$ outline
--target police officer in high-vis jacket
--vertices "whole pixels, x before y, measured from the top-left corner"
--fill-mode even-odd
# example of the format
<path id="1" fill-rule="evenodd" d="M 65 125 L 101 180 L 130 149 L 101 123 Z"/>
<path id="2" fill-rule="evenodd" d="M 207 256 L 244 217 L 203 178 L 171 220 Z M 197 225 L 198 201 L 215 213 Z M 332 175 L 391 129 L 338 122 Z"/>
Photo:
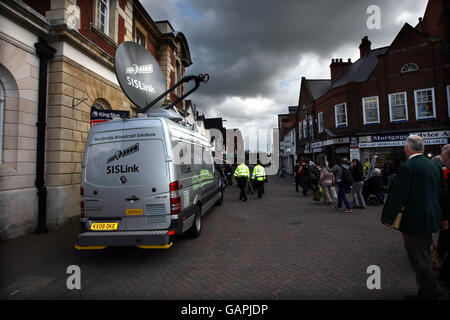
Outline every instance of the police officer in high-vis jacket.
<path id="1" fill-rule="evenodd" d="M 238 166 L 234 173 L 234 177 L 236 178 L 238 185 L 241 191 L 240 190 L 240 195 L 239 200 L 247 201 L 246 187 L 250 177 L 250 172 L 248 166 L 243 163 L 239 165 Z"/>
<path id="2" fill-rule="evenodd" d="M 259 160 L 257 164 L 254 168 L 252 175 L 252 179 L 255 183 L 257 192 L 258 194 L 258 198 L 262 198 L 262 196 L 264 192 L 264 182 L 266 179 L 266 173 L 264 167 L 260 164 Z"/>

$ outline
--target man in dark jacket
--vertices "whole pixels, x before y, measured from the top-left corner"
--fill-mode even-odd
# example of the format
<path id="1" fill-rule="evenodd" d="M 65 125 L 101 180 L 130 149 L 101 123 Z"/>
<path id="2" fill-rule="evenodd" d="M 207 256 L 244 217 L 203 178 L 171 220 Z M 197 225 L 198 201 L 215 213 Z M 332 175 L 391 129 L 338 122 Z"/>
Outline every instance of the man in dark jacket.
<path id="1" fill-rule="evenodd" d="M 311 173 L 310 168 L 307 162 L 303 160 L 300 167 L 299 172 L 299 182 L 302 188 L 304 197 L 305 196 L 307 196 L 309 191 L 310 185 L 310 181 Z"/>
<path id="2" fill-rule="evenodd" d="M 440 269 L 439 274 L 440 280 L 445 281 L 450 287 L 450 229 L 448 229 L 448 220 L 444 226 L 444 230 L 440 233 L 439 237 L 438 252 L 440 248 L 441 251 L 446 250 L 447 255 Z M 442 149 L 441 157 L 447 170 L 450 169 L 450 144 L 446 144 Z M 446 182 L 447 184 L 447 190 L 448 194 L 447 199 L 447 213 L 446 217 L 449 218 L 450 212 L 450 176 L 447 176 Z M 440 253 L 445 256 L 445 252 Z"/>
<path id="3" fill-rule="evenodd" d="M 401 165 L 397 176 L 393 184 L 382 213 L 381 222 L 392 228 L 399 213 L 402 213 L 402 218 L 398 229 L 402 232 L 405 246 L 409 259 L 416 274 L 419 290 L 417 296 L 408 296 L 407 299 L 437 299 L 439 294 L 436 281 L 431 264 L 430 244 L 432 240 L 432 234 L 440 231 L 444 225 L 449 225 L 443 221 L 448 219 L 447 214 L 446 193 L 443 172 L 435 163 L 423 156 L 424 148 L 424 143 L 422 138 L 418 136 L 410 136 L 406 139 L 405 152 L 409 160 Z"/>
<path id="4" fill-rule="evenodd" d="M 294 165 L 295 182 L 296 192 L 299 192 L 298 186 L 300 185 L 300 163 L 301 162 L 297 161 L 295 167 Z"/>

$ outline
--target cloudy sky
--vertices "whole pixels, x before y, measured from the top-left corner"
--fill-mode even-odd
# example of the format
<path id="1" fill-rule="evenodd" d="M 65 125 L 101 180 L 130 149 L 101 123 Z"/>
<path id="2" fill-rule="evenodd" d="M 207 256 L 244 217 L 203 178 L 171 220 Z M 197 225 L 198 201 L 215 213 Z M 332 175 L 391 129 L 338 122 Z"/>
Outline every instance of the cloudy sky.
<path id="1" fill-rule="evenodd" d="M 332 58 L 339 58 L 357 60 L 359 56 L 359 44 L 366 34 L 374 48 L 390 45 L 397 33 L 406 22 L 414 26 L 425 11 L 427 0 L 239 0 L 140 0 L 154 21 L 169 20 L 174 28 L 186 36 L 190 49 L 193 65 L 187 69 L 186 74 L 208 73 L 211 80 L 189 97 L 207 117 L 224 117 L 226 128 L 240 128 L 247 135 L 253 135 L 256 129 L 269 129 L 277 127 L 277 113 L 287 113 L 288 106 L 298 105 L 301 76 L 311 79 L 330 79 L 329 66 Z M 380 29 L 368 29 L 367 20 L 373 21 L 373 11 L 366 13 L 371 4 L 380 8 Z"/>

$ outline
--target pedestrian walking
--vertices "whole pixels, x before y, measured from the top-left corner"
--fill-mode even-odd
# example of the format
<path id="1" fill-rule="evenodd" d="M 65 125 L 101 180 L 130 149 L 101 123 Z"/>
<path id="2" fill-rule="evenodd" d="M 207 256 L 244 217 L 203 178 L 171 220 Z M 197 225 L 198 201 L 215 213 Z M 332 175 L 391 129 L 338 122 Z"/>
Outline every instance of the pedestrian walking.
<path id="1" fill-rule="evenodd" d="M 350 187 L 352 183 L 351 179 L 350 181 L 351 173 L 350 168 L 345 158 L 344 159 L 340 159 L 338 164 L 337 164 L 331 169 L 334 175 L 335 179 L 338 189 L 338 203 L 336 207 L 337 210 L 342 211 L 346 213 L 351 213 L 352 211 L 351 207 L 346 197 L 346 188 Z M 342 205 L 345 204 L 346 209 L 342 210 Z"/>
<path id="2" fill-rule="evenodd" d="M 446 205 L 445 185 L 443 171 L 434 163 L 423 155 L 424 149 L 424 143 L 421 137 L 412 135 L 407 138 L 405 144 L 405 152 L 408 160 L 400 166 L 397 176 L 393 182 L 392 189 L 389 193 L 382 213 L 381 222 L 389 227 L 396 227 L 402 232 L 407 255 L 416 274 L 416 278 L 419 288 L 417 295 L 407 297 L 407 299 L 437 299 L 439 294 L 437 286 L 437 282 L 432 269 L 431 254 L 430 246 L 432 242 L 432 234 L 440 231 L 443 227 L 443 216 Z M 401 218 L 400 223 L 395 221 Z M 444 218 L 448 220 L 448 215 Z"/>
<path id="3" fill-rule="evenodd" d="M 254 168 L 252 174 L 252 181 L 254 181 L 256 188 L 258 196 L 258 199 L 262 198 L 262 196 L 264 192 L 264 182 L 266 179 L 266 173 L 264 168 L 261 164 L 259 160 L 258 160 L 257 164 Z"/>
<path id="4" fill-rule="evenodd" d="M 233 170 L 230 164 L 226 164 L 224 170 L 228 185 L 232 186 L 233 184 L 232 178 L 233 172 Z"/>
<path id="5" fill-rule="evenodd" d="M 295 180 L 295 184 L 296 192 L 299 192 L 299 188 L 298 188 L 300 184 L 300 172 L 301 166 L 299 161 L 297 161 L 295 166 L 294 167 Z"/>
<path id="6" fill-rule="evenodd" d="M 443 261 L 439 271 L 439 280 L 444 282 L 450 287 L 450 230 L 448 227 L 448 220 L 450 216 L 450 178 L 448 175 L 446 179 L 447 193 L 447 209 L 444 215 L 444 229 L 439 234 L 437 249 L 439 256 Z M 450 144 L 446 144 L 442 149 L 441 158 L 446 170 L 450 169 Z"/>
<path id="7" fill-rule="evenodd" d="M 310 185 L 310 177 L 311 175 L 310 168 L 306 161 L 302 160 L 301 165 L 299 171 L 299 183 L 302 188 L 302 192 L 304 196 L 308 196 L 309 189 Z"/>
<path id="8" fill-rule="evenodd" d="M 234 173 L 234 177 L 236 178 L 238 186 L 240 189 L 240 193 L 239 200 L 243 200 L 245 203 L 247 200 L 246 187 L 249 180 L 250 175 L 249 168 L 243 163 L 239 165 L 238 165 Z"/>
<path id="9" fill-rule="evenodd" d="M 321 185 L 323 194 L 324 196 L 324 203 L 329 206 L 332 202 L 330 193 L 331 187 L 335 185 L 335 180 L 334 175 L 329 167 L 329 165 L 328 161 L 325 161 L 320 173 L 319 184 Z"/>
<path id="10" fill-rule="evenodd" d="M 352 162 L 352 174 L 353 178 L 352 191 L 351 190 L 353 201 L 353 206 L 354 208 L 358 208 L 365 209 L 366 205 L 362 194 L 362 190 L 364 185 L 364 172 L 363 167 L 361 163 L 358 159 L 353 159 Z"/>

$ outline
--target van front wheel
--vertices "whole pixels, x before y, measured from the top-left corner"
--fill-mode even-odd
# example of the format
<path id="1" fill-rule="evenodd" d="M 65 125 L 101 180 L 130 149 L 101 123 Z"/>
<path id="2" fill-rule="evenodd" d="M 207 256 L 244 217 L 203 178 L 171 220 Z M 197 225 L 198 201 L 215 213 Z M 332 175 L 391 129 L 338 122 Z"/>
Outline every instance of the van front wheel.
<path id="1" fill-rule="evenodd" d="M 199 206 L 195 206 L 194 211 L 194 215 L 195 215 L 193 224 L 191 228 L 189 230 L 189 236 L 193 237 L 191 238 L 196 238 L 200 236 L 202 228 L 202 224 L 201 209 Z"/>

